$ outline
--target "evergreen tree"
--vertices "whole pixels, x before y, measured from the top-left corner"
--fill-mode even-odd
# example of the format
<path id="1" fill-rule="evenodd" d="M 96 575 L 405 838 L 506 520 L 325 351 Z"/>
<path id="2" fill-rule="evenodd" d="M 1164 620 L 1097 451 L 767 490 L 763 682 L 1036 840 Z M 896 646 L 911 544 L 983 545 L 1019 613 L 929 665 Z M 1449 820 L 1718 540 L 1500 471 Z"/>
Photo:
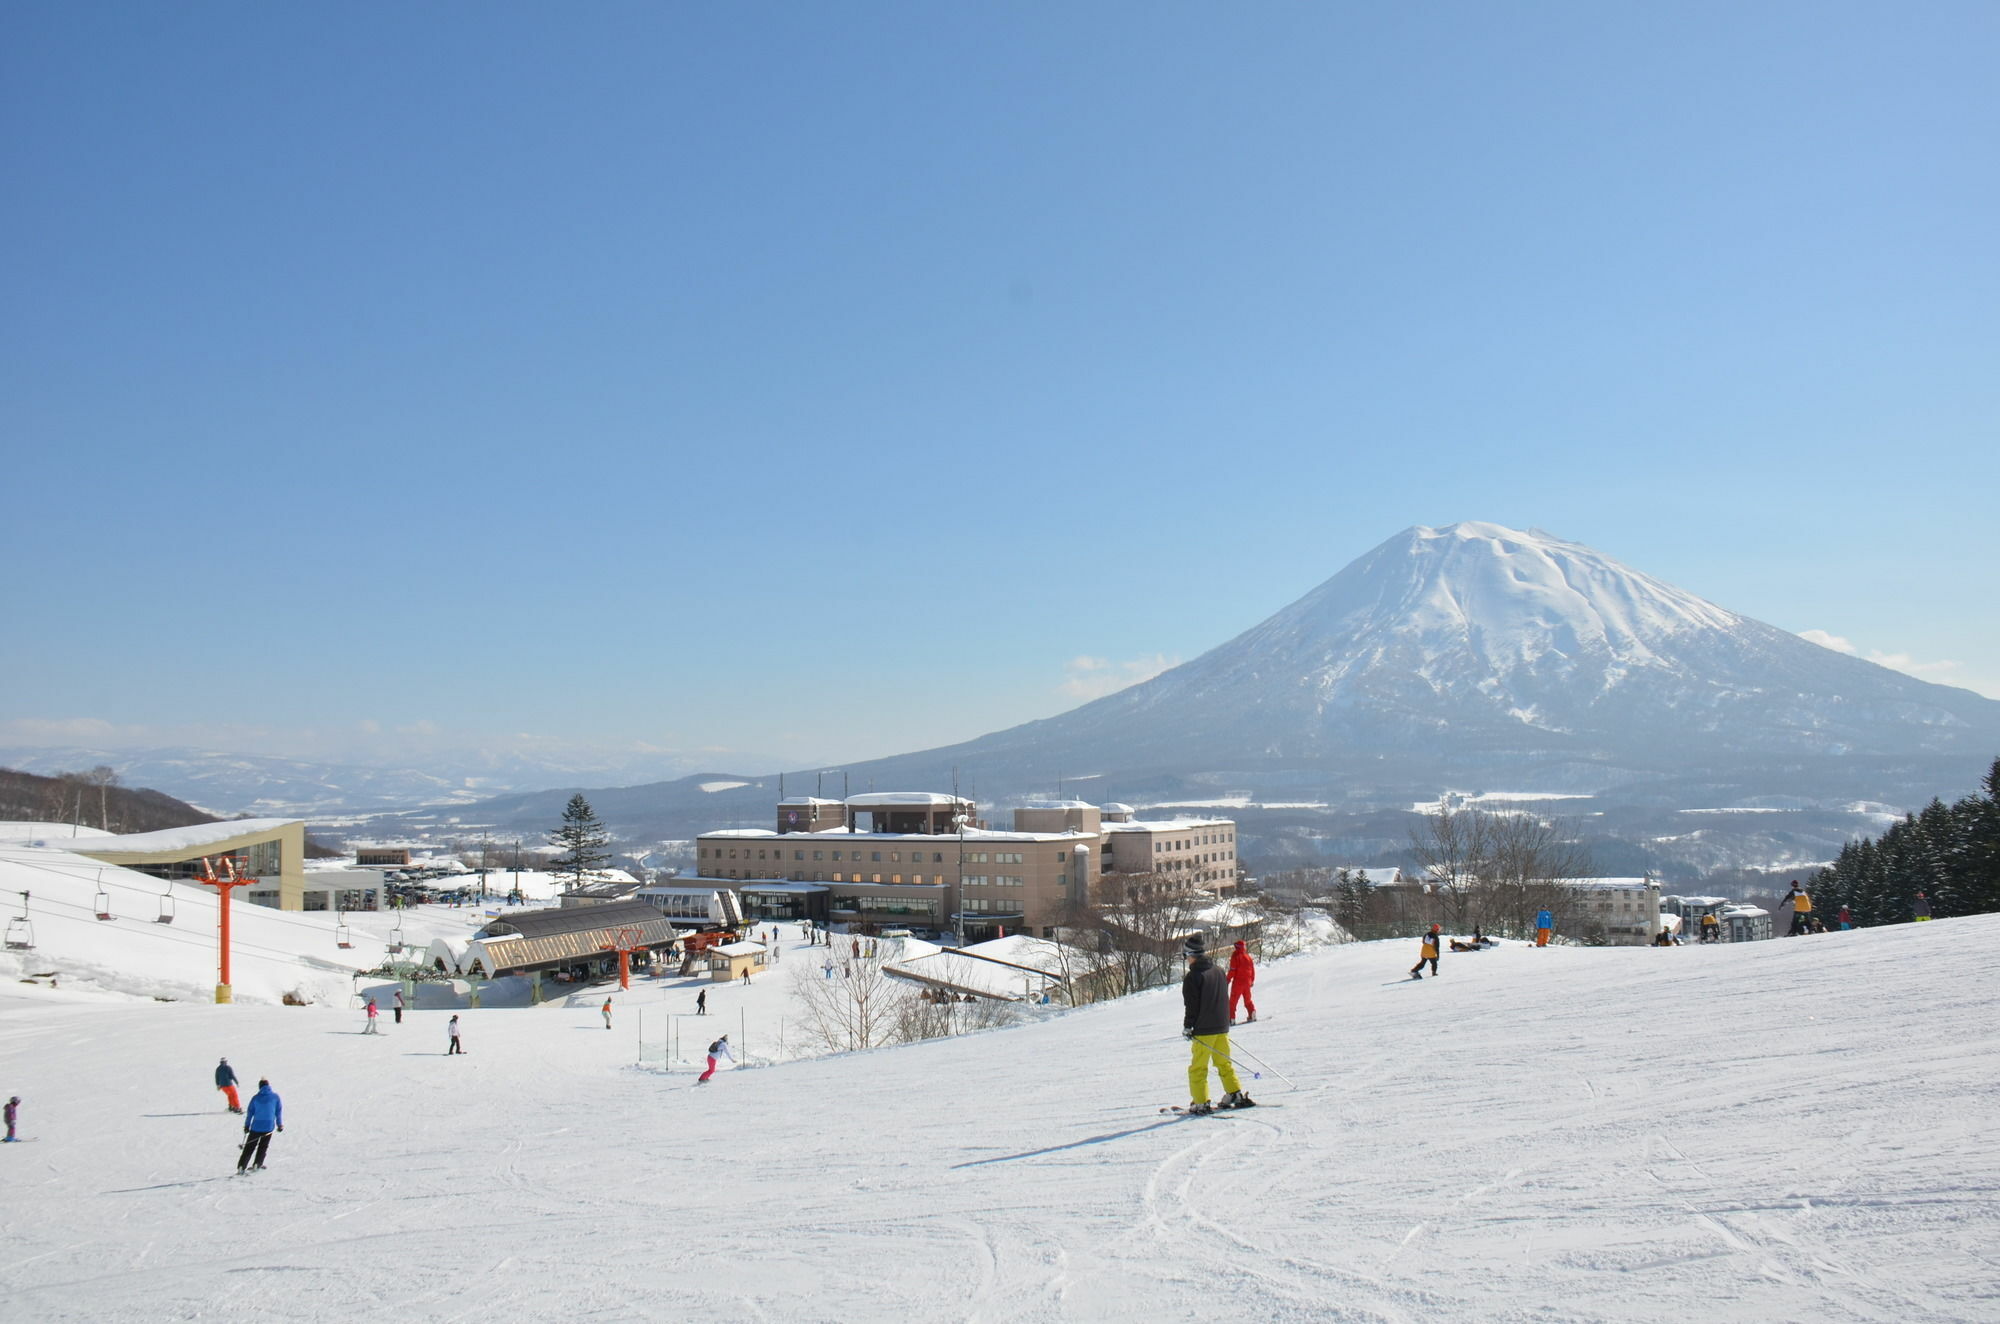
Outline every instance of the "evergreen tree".
<path id="1" fill-rule="evenodd" d="M 1935 918 L 2000 911 L 2000 758 L 1982 781 L 1982 792 L 1947 807 L 1940 799 L 1888 828 L 1879 838 L 1847 843 L 1834 863 L 1816 874 L 1811 891 L 1822 914 L 1846 905 L 1857 925 L 1903 922 L 1912 918 L 1916 892 L 1926 892 Z"/>
<path id="2" fill-rule="evenodd" d="M 566 888 L 573 889 L 582 885 L 589 873 L 600 867 L 610 859 L 608 833 L 581 792 L 572 796 L 563 813 L 561 826 L 550 834 L 550 844 L 559 848 L 561 852 L 551 865 L 551 871 L 567 880 Z"/>

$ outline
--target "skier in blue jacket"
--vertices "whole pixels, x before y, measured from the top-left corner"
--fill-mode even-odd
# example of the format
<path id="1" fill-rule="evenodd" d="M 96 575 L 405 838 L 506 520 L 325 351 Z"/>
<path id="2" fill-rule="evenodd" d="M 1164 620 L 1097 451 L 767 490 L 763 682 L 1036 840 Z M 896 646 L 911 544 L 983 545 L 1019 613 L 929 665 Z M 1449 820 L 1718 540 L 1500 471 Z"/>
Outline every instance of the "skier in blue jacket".
<path id="1" fill-rule="evenodd" d="M 283 1132 L 281 1098 L 272 1090 L 268 1079 L 259 1079 L 257 1091 L 247 1105 L 244 1128 L 245 1139 L 238 1164 L 238 1174 L 251 1170 L 261 1170 L 265 1165 L 265 1158 L 273 1131 Z"/>

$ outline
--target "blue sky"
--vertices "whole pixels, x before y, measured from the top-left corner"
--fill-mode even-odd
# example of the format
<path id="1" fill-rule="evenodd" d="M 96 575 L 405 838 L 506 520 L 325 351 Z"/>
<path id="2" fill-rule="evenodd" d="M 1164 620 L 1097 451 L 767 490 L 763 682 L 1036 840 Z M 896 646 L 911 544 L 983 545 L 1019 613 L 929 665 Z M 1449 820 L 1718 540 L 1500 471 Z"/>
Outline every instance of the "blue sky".
<path id="1" fill-rule="evenodd" d="M 434 745 L 533 741 L 822 763 L 927 747 L 1046 715 L 1238 634 L 1405 526 L 1477 519 L 1550 530 L 1744 613 L 1998 696 L 2000 309 L 1999 7 L 1985 4 L 1287 4 L 174 6 L 15 4 L 0 49 L 6 298 L 0 301 L 0 421 L 9 509 L 0 543 L 17 585 L 0 643 L 0 743 L 177 743 L 394 760 Z"/>

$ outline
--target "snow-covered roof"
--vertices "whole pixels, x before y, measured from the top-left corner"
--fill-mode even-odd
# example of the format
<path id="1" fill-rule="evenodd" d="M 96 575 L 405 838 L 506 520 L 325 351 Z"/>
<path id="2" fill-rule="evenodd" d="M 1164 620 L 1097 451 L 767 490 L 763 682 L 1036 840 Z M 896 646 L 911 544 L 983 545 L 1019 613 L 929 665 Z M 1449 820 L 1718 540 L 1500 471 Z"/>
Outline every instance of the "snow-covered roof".
<path id="1" fill-rule="evenodd" d="M 289 827 L 303 825 L 298 819 L 271 818 L 267 819 L 244 819 L 171 828 L 145 833 L 116 835 L 79 844 L 91 855 L 149 854 L 182 850 L 195 851 L 205 847 L 247 836 L 276 832 Z"/>
<path id="2" fill-rule="evenodd" d="M 768 838 L 782 835 L 773 829 L 761 828 L 736 828 L 732 829 L 719 829 L 701 833 L 700 837 L 705 839 L 724 838 Z M 811 835 L 794 833 L 785 835 Z"/>
<path id="3" fill-rule="evenodd" d="M 1103 823 L 1104 832 L 1155 832 L 1188 830 L 1202 828 L 1232 826 L 1233 819 L 1173 819 L 1169 820 L 1149 820 Z"/>
<path id="4" fill-rule="evenodd" d="M 1046 800 L 1044 801 L 1029 801 L 1018 807 L 1031 810 L 1064 810 L 1097 808 L 1087 802 L 1075 800 Z"/>
<path id="5" fill-rule="evenodd" d="M 764 952 L 766 948 L 765 944 L 747 940 L 712 946 L 706 950 L 730 956 L 742 956 L 753 955 Z"/>
<path id="6" fill-rule="evenodd" d="M 1014 963 L 987 956 L 975 948 L 939 951 L 898 960 L 885 967 L 889 972 L 939 987 L 996 999 L 1019 1000 L 1037 998 L 1044 990 L 1062 984 L 1062 977 L 1040 967 Z M 1010 939 L 1001 939 L 994 942 L 1006 944 Z M 979 944 L 984 949 L 992 944 Z"/>
<path id="7" fill-rule="evenodd" d="M 849 797 L 845 802 L 849 807 L 926 806 L 971 805 L 972 801 L 946 794 L 929 792 L 881 792 L 863 794 Z"/>
<path id="8" fill-rule="evenodd" d="M 1583 889 L 1642 889 L 1658 886 L 1654 881 L 1644 877 L 1601 877 L 1596 878 L 1568 880 L 1563 885 L 1567 887 Z"/>
<path id="9" fill-rule="evenodd" d="M 781 805 L 807 805 L 811 806 L 834 805 L 842 803 L 841 801 L 809 796 L 791 796 L 782 798 L 777 803 Z"/>
<path id="10" fill-rule="evenodd" d="M 0 841 L 42 841 L 60 847 L 64 842 L 89 838 L 102 838 L 115 835 L 101 829 L 69 824 L 32 821 L 0 822 Z"/>

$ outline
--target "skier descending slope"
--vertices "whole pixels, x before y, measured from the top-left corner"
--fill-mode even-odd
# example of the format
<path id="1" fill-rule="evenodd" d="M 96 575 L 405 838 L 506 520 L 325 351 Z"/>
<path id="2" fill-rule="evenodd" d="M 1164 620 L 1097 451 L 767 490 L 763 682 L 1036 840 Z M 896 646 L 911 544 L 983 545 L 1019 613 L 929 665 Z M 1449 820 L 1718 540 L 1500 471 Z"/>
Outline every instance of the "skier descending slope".
<path id="1" fill-rule="evenodd" d="M 724 1034 L 709 1046 L 706 1061 L 706 1069 L 698 1079 L 696 1083 L 707 1083 L 717 1071 L 719 1058 L 727 1058 L 733 1063 L 734 1059 L 730 1051 L 727 1034 Z"/>
<path id="2" fill-rule="evenodd" d="M 1240 1087 L 1229 1046 L 1229 1006 L 1227 978 L 1208 958 L 1202 936 L 1197 932 L 1186 937 L 1183 950 L 1190 967 L 1183 981 L 1184 1019 L 1183 1034 L 1192 1044 L 1188 1074 L 1191 1100 L 1187 1112 L 1198 1115 L 1212 1112 L 1218 1105 L 1210 1103 L 1208 1079 L 1210 1063 L 1214 1065 L 1226 1093 L 1218 1106 L 1225 1108 L 1244 1108 L 1257 1106 Z"/>
<path id="3" fill-rule="evenodd" d="M 263 1168 L 273 1131 L 283 1132 L 281 1097 L 274 1092 L 267 1079 L 259 1079 L 257 1091 L 249 1101 L 244 1124 L 244 1140 L 237 1168 L 238 1174 Z"/>
<path id="4" fill-rule="evenodd" d="M 1230 1014 L 1232 1025 L 1236 1022 L 1239 1001 L 1247 1010 L 1247 1021 L 1254 1022 L 1257 1016 L 1252 990 L 1255 980 L 1255 966 L 1244 939 L 1235 941 L 1228 969 L 1228 978 L 1230 993 Z"/>

